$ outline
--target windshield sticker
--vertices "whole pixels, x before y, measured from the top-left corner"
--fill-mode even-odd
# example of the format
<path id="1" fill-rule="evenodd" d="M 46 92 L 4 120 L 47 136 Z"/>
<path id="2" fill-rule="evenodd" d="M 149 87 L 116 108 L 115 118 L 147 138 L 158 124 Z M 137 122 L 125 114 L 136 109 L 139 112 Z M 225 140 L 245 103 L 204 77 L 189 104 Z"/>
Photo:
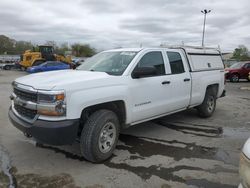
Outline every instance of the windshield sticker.
<path id="1" fill-rule="evenodd" d="M 121 52 L 120 55 L 133 56 L 137 53 L 134 52 Z"/>

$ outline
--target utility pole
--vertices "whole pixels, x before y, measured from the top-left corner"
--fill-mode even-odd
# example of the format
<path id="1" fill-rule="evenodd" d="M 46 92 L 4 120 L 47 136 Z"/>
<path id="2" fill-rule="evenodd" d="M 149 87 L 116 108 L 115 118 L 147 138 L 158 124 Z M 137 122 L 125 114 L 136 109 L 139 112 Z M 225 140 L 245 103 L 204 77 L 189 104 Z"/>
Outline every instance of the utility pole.
<path id="1" fill-rule="evenodd" d="M 202 47 L 204 47 L 204 44 L 205 32 L 206 18 L 207 14 L 211 12 L 211 10 L 209 10 L 205 9 L 201 11 L 204 15 L 204 20 L 203 29 L 202 42 Z"/>

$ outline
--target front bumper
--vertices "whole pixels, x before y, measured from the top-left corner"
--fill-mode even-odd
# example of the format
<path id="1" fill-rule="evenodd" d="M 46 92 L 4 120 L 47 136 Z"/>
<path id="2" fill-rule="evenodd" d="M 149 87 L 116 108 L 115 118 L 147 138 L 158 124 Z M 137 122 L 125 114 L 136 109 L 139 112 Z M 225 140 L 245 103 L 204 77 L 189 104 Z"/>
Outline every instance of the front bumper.
<path id="1" fill-rule="evenodd" d="M 230 75 L 231 76 L 229 72 L 228 72 L 225 74 L 225 78 L 226 80 L 230 79 Z"/>
<path id="2" fill-rule="evenodd" d="M 10 108 L 8 113 L 10 121 L 11 121 L 13 125 L 24 133 L 28 134 L 32 136 L 37 140 L 40 142 L 47 144 L 56 145 L 63 145 L 72 144 L 75 140 L 77 137 L 78 130 L 79 124 L 79 119 L 70 120 L 56 121 L 35 120 L 33 123 L 29 123 L 19 118 L 12 110 L 12 108 Z"/>

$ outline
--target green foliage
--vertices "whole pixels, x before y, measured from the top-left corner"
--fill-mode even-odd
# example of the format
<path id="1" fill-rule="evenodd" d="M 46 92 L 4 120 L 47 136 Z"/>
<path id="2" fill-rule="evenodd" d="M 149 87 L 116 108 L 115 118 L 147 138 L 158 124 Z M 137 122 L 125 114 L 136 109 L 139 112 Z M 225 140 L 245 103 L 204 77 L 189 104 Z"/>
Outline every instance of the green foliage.
<path id="1" fill-rule="evenodd" d="M 84 44 L 76 43 L 70 46 L 66 43 L 62 43 L 61 45 L 56 45 L 58 44 L 54 41 L 46 41 L 44 45 L 48 45 L 53 46 L 55 54 L 61 54 L 70 53 L 72 50 L 72 54 L 78 57 L 88 57 L 93 56 L 96 52 L 96 50 L 89 45 L 88 44 Z M 27 50 L 38 51 L 38 46 L 26 41 L 17 41 L 6 36 L 2 35 L 0 35 L 0 54 L 22 54 Z"/>
<path id="2" fill-rule="evenodd" d="M 17 41 L 14 49 L 14 54 L 22 54 L 24 51 L 29 50 L 33 50 L 34 46 L 32 43 L 24 41 Z"/>
<path id="3" fill-rule="evenodd" d="M 246 46 L 242 45 L 239 45 L 239 47 L 235 49 L 233 55 L 232 59 L 234 59 L 238 61 L 245 61 L 250 60 L 249 53 L 249 52 Z"/>
<path id="4" fill-rule="evenodd" d="M 64 54 L 65 56 L 65 52 L 71 51 L 71 50 L 68 45 L 68 43 L 64 43 L 59 46 L 61 47 L 56 46 L 58 47 L 54 48 L 56 54 Z"/>
<path id="5" fill-rule="evenodd" d="M 96 52 L 97 51 L 93 48 L 91 48 L 87 43 L 87 45 L 76 43 L 71 46 L 73 54 L 78 57 L 89 57 L 93 56 Z"/>
<path id="6" fill-rule="evenodd" d="M 34 46 L 33 45 L 31 42 L 21 41 L 17 41 L 6 36 L 2 35 L 0 35 L 0 54 L 21 54 L 26 50 L 32 50 Z"/>
<path id="7" fill-rule="evenodd" d="M 15 46 L 15 41 L 3 35 L 0 35 L 0 45 L 1 43 L 0 48 L 0 54 L 7 54 L 8 52 L 12 53 L 13 52 L 14 44 Z"/>

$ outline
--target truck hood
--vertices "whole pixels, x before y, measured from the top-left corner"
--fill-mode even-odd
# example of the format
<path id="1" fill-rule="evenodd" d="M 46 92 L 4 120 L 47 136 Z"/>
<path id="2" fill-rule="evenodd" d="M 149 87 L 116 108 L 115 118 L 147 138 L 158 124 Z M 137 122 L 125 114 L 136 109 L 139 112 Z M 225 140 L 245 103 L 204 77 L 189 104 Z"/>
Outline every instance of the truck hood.
<path id="1" fill-rule="evenodd" d="M 80 71 L 82 70 L 63 70 L 59 71 L 53 71 L 41 73 L 37 73 L 30 75 L 25 76 L 18 78 L 15 80 L 16 82 L 24 85 L 31 86 L 35 89 L 47 90 L 51 90 L 56 87 L 63 85 L 69 85 L 79 81 L 88 81 L 98 79 L 106 78 L 111 76 L 106 73 L 102 72 Z"/>

